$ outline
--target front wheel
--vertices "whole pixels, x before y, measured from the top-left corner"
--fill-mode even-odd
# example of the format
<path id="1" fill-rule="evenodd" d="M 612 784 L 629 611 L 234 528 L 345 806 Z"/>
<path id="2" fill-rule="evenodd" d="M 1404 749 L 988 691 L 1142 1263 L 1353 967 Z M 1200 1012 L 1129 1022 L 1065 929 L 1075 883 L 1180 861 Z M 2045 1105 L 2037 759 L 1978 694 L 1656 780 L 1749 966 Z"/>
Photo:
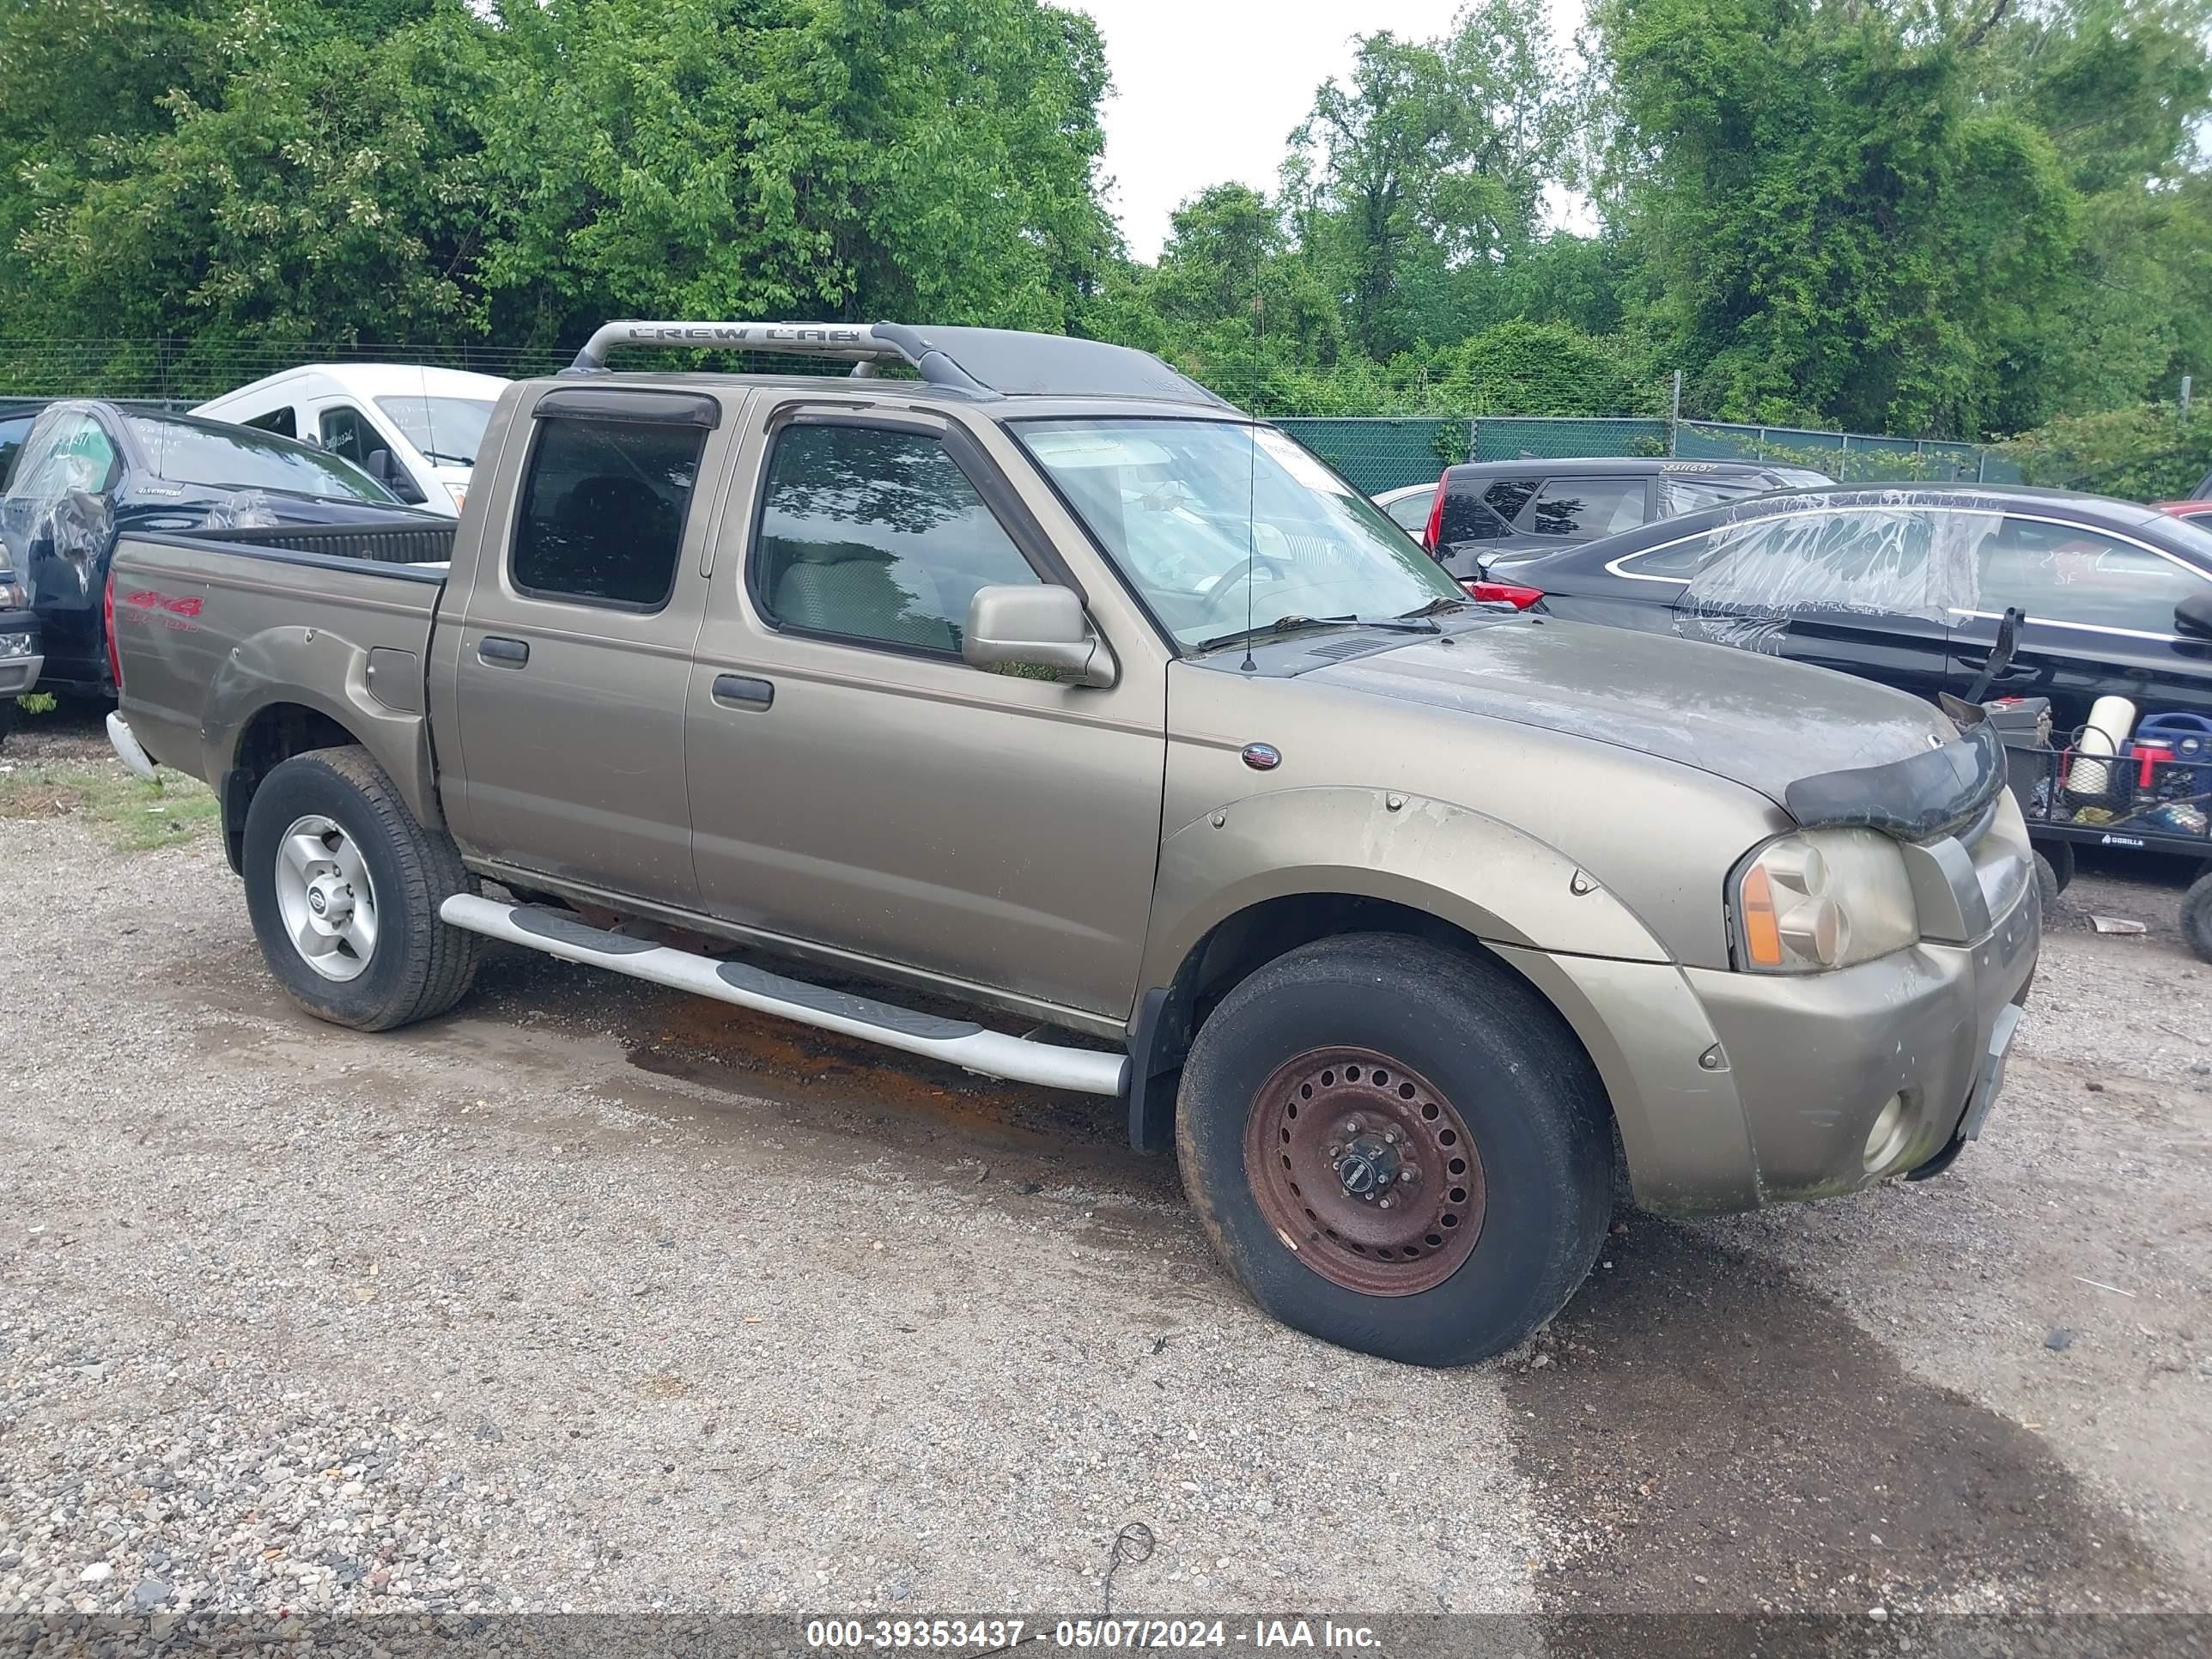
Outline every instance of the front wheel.
<path id="1" fill-rule="evenodd" d="M 415 818 L 390 779 L 362 747 L 350 746 L 305 752 L 275 767 L 254 793 L 245 824 L 244 870 L 249 913 L 269 968 L 291 999 L 321 1019 L 364 1030 L 389 1030 L 442 1012 L 464 995 L 474 976 L 478 937 L 442 923 L 437 911 L 446 897 L 473 888 L 450 836 L 425 830 Z"/>
<path id="2" fill-rule="evenodd" d="M 1177 1137 L 1184 1185 L 1224 1264 L 1266 1311 L 1291 1326 L 1344 1346 L 1420 1365 L 1468 1364 L 1513 1346 L 1558 1311 L 1588 1273 L 1609 1218 L 1612 1146 L 1607 1101 L 1594 1067 L 1553 1010 L 1506 969 L 1420 939 L 1373 933 L 1323 940 L 1288 953 L 1243 980 L 1210 1015 L 1194 1040 L 1179 1091 Z"/>

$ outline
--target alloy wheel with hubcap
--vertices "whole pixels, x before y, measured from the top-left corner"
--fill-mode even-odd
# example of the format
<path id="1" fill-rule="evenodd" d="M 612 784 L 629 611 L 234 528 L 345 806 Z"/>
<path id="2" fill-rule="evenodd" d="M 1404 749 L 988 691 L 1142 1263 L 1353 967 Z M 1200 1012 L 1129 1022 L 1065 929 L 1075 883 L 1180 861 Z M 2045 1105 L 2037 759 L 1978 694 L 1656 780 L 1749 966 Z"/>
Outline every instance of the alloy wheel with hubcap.
<path id="1" fill-rule="evenodd" d="M 379 922 L 375 890 L 358 848 L 343 828 L 326 816 L 310 814 L 295 819 L 278 841 L 275 863 L 275 893 L 287 936 L 305 963 L 325 979 L 346 982 L 368 969 L 375 948 Z"/>
<path id="2" fill-rule="evenodd" d="M 1310 1268 L 1334 1284 L 1367 1296 L 1416 1295 L 1446 1280 L 1467 1261 L 1480 1238 L 1487 1206 L 1483 1166 L 1466 1121 L 1445 1096 L 1419 1074 L 1379 1051 L 1340 1047 L 1309 1050 L 1280 1065 L 1261 1086 L 1247 1121 L 1243 1159 L 1253 1193 L 1267 1223 Z"/>

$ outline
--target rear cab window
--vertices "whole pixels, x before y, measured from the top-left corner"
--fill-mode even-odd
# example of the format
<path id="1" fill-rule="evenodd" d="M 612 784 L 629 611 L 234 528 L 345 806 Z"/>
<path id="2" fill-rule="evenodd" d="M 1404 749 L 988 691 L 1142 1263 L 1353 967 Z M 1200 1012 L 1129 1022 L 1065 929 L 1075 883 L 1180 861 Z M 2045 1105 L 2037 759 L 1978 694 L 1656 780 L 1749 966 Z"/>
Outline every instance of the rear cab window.
<path id="1" fill-rule="evenodd" d="M 556 392 L 541 400 L 508 558 L 508 580 L 518 592 L 537 599 L 640 612 L 659 611 L 671 597 L 710 422 L 699 398 L 628 392 L 593 404 L 589 396 Z"/>

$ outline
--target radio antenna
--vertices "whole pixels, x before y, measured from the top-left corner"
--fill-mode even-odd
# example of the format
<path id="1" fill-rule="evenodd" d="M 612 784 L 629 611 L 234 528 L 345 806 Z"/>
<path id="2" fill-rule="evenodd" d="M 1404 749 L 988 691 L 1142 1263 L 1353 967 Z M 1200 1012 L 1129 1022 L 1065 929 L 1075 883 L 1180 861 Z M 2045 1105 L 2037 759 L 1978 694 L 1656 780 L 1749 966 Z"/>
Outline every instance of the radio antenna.
<path id="1" fill-rule="evenodd" d="M 1247 629 L 1245 632 L 1246 652 L 1239 672 L 1255 672 L 1256 666 L 1252 653 L 1254 618 L 1254 577 L 1256 556 L 1256 425 L 1248 425 L 1248 516 L 1247 520 L 1248 558 L 1244 580 L 1247 592 Z"/>

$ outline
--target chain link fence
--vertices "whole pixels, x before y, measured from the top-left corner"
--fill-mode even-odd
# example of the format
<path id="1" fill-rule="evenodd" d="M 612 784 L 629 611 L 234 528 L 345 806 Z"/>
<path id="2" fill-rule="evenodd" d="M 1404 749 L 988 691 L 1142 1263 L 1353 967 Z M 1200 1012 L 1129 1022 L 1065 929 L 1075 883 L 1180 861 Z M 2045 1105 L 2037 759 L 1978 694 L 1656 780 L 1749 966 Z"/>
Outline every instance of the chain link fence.
<path id="1" fill-rule="evenodd" d="M 1671 418 L 1661 388 L 1639 385 L 1609 391 L 1616 413 L 1521 415 L 1497 409 L 1576 407 L 1575 392 L 1544 373 L 1507 374 L 1482 380 L 1396 380 L 1369 364 L 1342 374 L 1296 373 L 1265 386 L 1218 386 L 1241 406 L 1267 415 L 1369 494 L 1433 481 L 1443 467 L 1461 462 L 1622 455 L 1762 460 L 1814 467 L 1844 482 L 2016 481 L 2020 473 L 2009 459 L 1984 445 Z M 513 378 L 554 374 L 572 361 L 568 351 L 479 344 L 175 340 L 0 339 L 0 398 L 82 396 L 189 406 L 270 374 L 312 362 L 394 362 L 459 368 Z M 840 374 L 840 366 L 817 359 L 697 353 L 702 368 Z M 1324 412 L 1395 402 L 1421 413 L 1344 414 Z"/>

